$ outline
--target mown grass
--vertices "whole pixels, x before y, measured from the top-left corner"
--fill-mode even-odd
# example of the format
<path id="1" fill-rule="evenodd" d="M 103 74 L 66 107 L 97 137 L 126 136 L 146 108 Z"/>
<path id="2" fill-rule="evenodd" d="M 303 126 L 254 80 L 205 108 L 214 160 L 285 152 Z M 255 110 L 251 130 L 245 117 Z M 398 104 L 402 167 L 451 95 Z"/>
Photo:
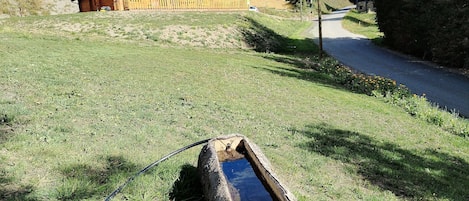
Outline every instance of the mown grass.
<path id="1" fill-rule="evenodd" d="M 1 21 L 0 72 L 0 112 L 1 119 L 0 200 L 101 200 L 129 177 L 148 164 L 176 149 L 199 140 L 231 133 L 243 133 L 259 145 L 273 164 L 274 170 L 300 200 L 463 200 L 467 198 L 469 149 L 467 140 L 440 127 L 412 117 L 401 108 L 367 95 L 352 92 L 338 83 L 332 75 L 315 70 L 297 68 L 305 64 L 297 57 L 311 54 L 312 60 L 317 50 L 309 39 L 301 37 L 300 32 L 308 25 L 301 22 L 268 18 L 262 14 L 246 13 L 124 13 L 97 13 L 41 17 L 13 18 Z M 194 174 L 199 149 L 195 148 L 170 159 L 138 178 L 127 187 L 115 200 L 201 200 L 201 194 Z M 177 40 L 156 40 L 139 36 L 146 31 L 157 39 L 164 26 L 187 25 L 183 32 L 196 27 L 206 34 L 211 28 L 223 32 L 228 25 L 237 27 L 232 37 L 239 38 L 224 48 L 186 44 Z M 110 38 L 108 28 L 124 30 L 121 35 Z M 70 25 L 94 28 L 68 32 Z M 63 26 L 54 26 L 51 22 L 62 23 Z M 188 186 L 195 187 L 187 193 Z"/>

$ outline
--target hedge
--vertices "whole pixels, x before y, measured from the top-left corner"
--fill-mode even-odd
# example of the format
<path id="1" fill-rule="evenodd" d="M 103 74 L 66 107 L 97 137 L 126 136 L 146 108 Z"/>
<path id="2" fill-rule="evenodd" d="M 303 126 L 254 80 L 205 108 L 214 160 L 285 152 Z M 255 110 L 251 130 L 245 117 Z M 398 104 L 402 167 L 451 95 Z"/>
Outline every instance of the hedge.
<path id="1" fill-rule="evenodd" d="M 384 33 L 384 44 L 390 47 L 405 53 L 411 54 L 424 59 L 431 60 L 445 66 L 459 68 L 469 68 L 469 4 L 467 0 L 395 0 L 391 1 L 387 0 L 375 0 L 375 4 L 377 11 L 377 19 L 380 30 Z"/>

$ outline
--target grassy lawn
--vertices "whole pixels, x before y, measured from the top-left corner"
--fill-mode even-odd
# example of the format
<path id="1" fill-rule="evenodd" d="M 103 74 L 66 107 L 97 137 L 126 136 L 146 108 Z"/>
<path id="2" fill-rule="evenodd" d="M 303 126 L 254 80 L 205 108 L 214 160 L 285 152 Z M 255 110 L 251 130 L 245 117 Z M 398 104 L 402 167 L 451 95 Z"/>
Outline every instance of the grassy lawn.
<path id="1" fill-rule="evenodd" d="M 380 32 L 376 21 L 376 13 L 362 13 L 355 10 L 351 10 L 351 11 L 347 13 L 342 22 L 343 27 L 353 33 L 363 35 L 370 39 L 377 44 L 381 44 L 380 43 L 384 33 Z"/>
<path id="2" fill-rule="evenodd" d="M 199 140 L 232 133 L 244 134 L 261 147 L 279 176 L 299 200 L 464 200 L 468 198 L 469 174 L 469 141 L 462 136 L 454 135 L 441 128 L 410 116 L 400 107 L 394 106 L 374 97 L 351 92 L 334 82 L 329 75 L 306 69 L 299 69 L 298 55 L 314 58 L 317 50 L 311 40 L 301 37 L 301 32 L 310 26 L 308 23 L 270 18 L 259 13 L 137 12 L 110 12 L 106 13 L 83 13 L 71 15 L 0 19 L 0 175 L 0 200 L 102 200 L 129 177 L 145 166 L 176 149 Z M 199 148 L 194 148 L 170 159 L 130 183 L 114 200 L 202 200 L 195 172 Z"/>

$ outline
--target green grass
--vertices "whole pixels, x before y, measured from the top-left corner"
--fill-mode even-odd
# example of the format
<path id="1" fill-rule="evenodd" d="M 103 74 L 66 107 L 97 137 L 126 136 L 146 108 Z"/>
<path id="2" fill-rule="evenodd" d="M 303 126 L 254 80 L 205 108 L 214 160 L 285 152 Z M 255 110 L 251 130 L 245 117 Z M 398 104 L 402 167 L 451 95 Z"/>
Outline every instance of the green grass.
<path id="1" fill-rule="evenodd" d="M 321 1 L 322 6 L 325 6 L 321 8 L 323 12 L 329 12 L 337 10 L 345 7 L 348 6 L 352 5 L 353 4 L 349 1 L 345 0 L 325 0 Z M 317 2 L 312 2 L 315 3 L 317 4 Z"/>
<path id="2" fill-rule="evenodd" d="M 359 12 L 355 10 L 351 10 L 351 11 L 347 13 L 342 22 L 344 28 L 350 31 L 350 32 L 362 35 L 368 38 L 377 44 L 380 44 L 383 36 L 383 33 L 379 31 L 379 29 L 376 20 L 376 13 L 365 13 Z"/>
<path id="3" fill-rule="evenodd" d="M 351 92 L 335 82 L 331 76 L 311 69 L 300 69 L 302 58 L 309 53 L 314 61 L 317 50 L 310 40 L 301 37 L 301 29 L 308 28 L 305 22 L 273 19 L 261 14 L 247 13 L 193 13 L 112 12 L 40 17 L 12 18 L 0 21 L 0 84 L 0 200 L 101 200 L 140 169 L 174 150 L 199 140 L 231 133 L 242 133 L 259 145 L 272 163 L 274 170 L 300 200 L 463 200 L 467 198 L 469 167 L 469 141 L 440 127 L 412 117 L 403 109 L 371 96 Z M 114 200 L 200 200 L 200 191 L 195 174 L 199 147 L 174 157 L 143 175 L 127 186 Z M 161 39 L 169 25 L 184 33 L 196 29 L 202 34 L 210 33 L 215 39 L 207 38 L 206 44 L 231 38 L 230 42 L 216 45 L 202 45 L 172 38 Z M 121 34 L 112 37 L 109 30 L 121 30 Z M 297 45 L 296 49 L 289 48 L 292 44 Z"/>

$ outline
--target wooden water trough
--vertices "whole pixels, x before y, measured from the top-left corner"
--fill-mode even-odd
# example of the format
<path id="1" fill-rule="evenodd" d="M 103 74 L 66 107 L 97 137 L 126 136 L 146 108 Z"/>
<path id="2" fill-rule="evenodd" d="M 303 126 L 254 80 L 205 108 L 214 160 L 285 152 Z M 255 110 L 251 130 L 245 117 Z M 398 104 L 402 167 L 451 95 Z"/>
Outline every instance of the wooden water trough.
<path id="1" fill-rule="evenodd" d="M 296 201 L 294 195 L 282 184 L 274 173 L 269 162 L 258 146 L 251 142 L 244 136 L 239 134 L 235 134 L 211 139 L 202 149 L 199 156 L 198 167 L 205 196 L 208 201 L 231 201 L 254 200 L 291 201 Z"/>

